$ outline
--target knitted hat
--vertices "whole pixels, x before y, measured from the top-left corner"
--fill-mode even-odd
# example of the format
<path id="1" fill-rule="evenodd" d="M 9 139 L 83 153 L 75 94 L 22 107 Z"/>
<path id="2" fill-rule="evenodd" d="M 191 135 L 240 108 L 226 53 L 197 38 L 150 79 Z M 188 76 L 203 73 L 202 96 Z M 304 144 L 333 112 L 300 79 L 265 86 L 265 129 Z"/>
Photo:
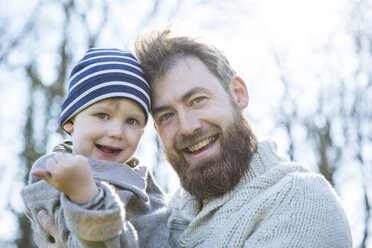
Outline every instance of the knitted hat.
<path id="1" fill-rule="evenodd" d="M 150 88 L 144 77 L 138 61 L 131 52 L 127 52 L 116 49 L 89 49 L 84 56 L 73 69 L 70 76 L 68 84 L 68 93 L 66 98 L 63 103 L 60 118 L 60 124 L 61 126 L 75 115 L 87 107 L 95 103 L 104 99 L 116 97 L 123 97 L 134 101 L 143 109 L 147 121 L 149 110 L 151 106 L 150 99 Z"/>

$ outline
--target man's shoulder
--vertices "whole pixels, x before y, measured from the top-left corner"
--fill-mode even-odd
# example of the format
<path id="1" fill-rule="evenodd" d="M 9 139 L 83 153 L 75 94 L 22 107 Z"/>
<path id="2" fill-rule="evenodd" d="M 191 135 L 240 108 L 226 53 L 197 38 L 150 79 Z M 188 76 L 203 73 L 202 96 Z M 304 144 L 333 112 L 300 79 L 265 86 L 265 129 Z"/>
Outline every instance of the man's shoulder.
<path id="1" fill-rule="evenodd" d="M 340 199 L 338 195 L 330 183 L 320 174 L 308 170 L 304 171 L 294 169 L 293 171 L 285 173 L 280 179 L 273 183 L 260 193 L 261 197 L 268 199 L 273 199 L 271 198 L 279 199 L 280 205 L 285 208 L 290 208 L 293 206 L 300 206 L 305 209 L 313 209 L 314 212 L 321 211 L 320 206 L 328 206 L 331 208 L 341 208 Z"/>
<path id="2" fill-rule="evenodd" d="M 288 174 L 288 177 L 290 177 L 292 186 L 293 187 L 300 193 L 307 194 L 305 195 L 311 196 L 309 195 L 325 196 L 329 196 L 331 195 L 335 197 L 336 193 L 332 185 L 326 180 L 324 176 L 318 173 L 307 171 L 308 172 L 296 173 L 297 172 Z"/>
<path id="3" fill-rule="evenodd" d="M 322 198 L 334 198 L 336 195 L 333 188 L 323 175 L 311 171 L 306 167 L 298 163 L 285 161 L 281 161 L 275 166 L 270 167 L 263 173 L 254 178 L 246 181 L 245 185 L 243 185 L 244 191 L 254 189 L 255 195 L 259 194 L 262 195 L 274 195 L 279 194 L 283 197 L 292 195 L 293 199 L 297 199 L 309 197 Z"/>

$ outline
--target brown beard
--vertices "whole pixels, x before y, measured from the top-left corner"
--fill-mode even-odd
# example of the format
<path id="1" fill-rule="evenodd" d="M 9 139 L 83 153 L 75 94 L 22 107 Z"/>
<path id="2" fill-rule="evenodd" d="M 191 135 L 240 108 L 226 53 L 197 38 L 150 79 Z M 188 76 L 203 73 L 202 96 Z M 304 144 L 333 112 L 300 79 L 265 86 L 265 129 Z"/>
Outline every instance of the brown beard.
<path id="1" fill-rule="evenodd" d="M 253 154 L 257 148 L 257 140 L 247 120 L 242 116 L 241 112 L 237 112 L 235 120 L 224 132 L 218 127 L 213 127 L 211 132 L 219 135 L 221 147 L 221 151 L 218 155 L 205 159 L 194 164 L 189 164 L 185 159 L 181 152 L 165 152 L 165 156 L 176 171 L 180 179 L 182 187 L 198 200 L 211 199 L 218 197 L 234 189 L 249 167 Z M 205 131 L 200 130 L 178 142 L 186 145 L 189 141 L 198 140 L 205 135 Z"/>

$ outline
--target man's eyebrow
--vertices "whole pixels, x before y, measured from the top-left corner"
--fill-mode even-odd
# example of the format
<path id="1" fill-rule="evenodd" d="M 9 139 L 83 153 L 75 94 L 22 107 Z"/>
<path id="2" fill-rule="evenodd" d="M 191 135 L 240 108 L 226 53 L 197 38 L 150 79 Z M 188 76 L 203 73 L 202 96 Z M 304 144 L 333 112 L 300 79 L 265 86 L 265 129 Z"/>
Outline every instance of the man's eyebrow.
<path id="1" fill-rule="evenodd" d="M 182 101 L 185 101 L 192 96 L 192 95 L 201 91 L 207 91 L 207 89 L 203 87 L 194 87 L 185 94 L 182 97 Z"/>
<path id="2" fill-rule="evenodd" d="M 191 89 L 182 96 L 181 101 L 184 102 L 188 99 L 194 94 L 201 91 L 207 91 L 207 89 L 203 87 L 195 87 Z M 161 106 L 152 108 L 151 113 L 154 117 L 157 113 L 164 111 L 168 109 L 171 109 L 171 106 L 167 105 L 165 105 Z"/>
<path id="3" fill-rule="evenodd" d="M 151 109 L 151 114 L 154 116 L 158 113 L 166 110 L 170 108 L 170 106 L 166 105 L 162 105 L 164 106 L 156 107 Z"/>

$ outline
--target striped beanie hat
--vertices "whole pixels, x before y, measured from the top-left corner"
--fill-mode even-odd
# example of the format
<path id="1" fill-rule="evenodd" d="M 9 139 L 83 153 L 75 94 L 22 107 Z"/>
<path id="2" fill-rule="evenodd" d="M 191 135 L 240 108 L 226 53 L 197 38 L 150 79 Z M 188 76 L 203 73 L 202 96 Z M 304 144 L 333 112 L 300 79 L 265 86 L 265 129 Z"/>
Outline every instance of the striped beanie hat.
<path id="1" fill-rule="evenodd" d="M 149 110 L 151 106 L 150 99 L 150 88 L 144 77 L 138 61 L 131 52 L 123 51 L 116 49 L 96 49 L 89 49 L 84 56 L 73 69 L 70 76 L 68 84 L 68 91 L 67 96 L 63 103 L 60 118 L 60 124 L 61 126 L 82 110 L 91 105 L 104 99 L 116 97 L 122 97 L 130 99 L 137 103 L 143 109 L 147 121 Z"/>

